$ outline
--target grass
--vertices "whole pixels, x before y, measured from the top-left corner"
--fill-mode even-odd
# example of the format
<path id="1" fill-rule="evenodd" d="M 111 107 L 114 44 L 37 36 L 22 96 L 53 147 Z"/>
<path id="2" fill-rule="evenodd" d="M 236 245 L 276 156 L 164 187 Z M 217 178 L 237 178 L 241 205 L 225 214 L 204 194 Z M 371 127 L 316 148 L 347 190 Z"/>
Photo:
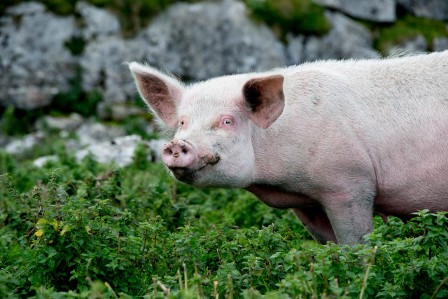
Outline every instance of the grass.
<path id="1" fill-rule="evenodd" d="M 431 214 L 423 211 L 407 224 L 393 217 L 386 224 L 376 217 L 374 232 L 368 236 L 366 244 L 350 247 L 331 244 L 318 245 L 289 211 L 269 208 L 248 193 L 240 190 L 212 189 L 197 189 L 172 180 L 161 165 L 147 161 L 144 146 L 137 149 L 133 165 L 120 169 L 112 165 L 100 165 L 88 157 L 79 164 L 60 146 L 51 153 L 59 156 L 59 162 L 51 162 L 42 169 L 32 167 L 33 151 L 18 159 L 0 151 L 0 294 L 2 298 L 215 298 L 371 298 L 401 298 L 405 297 L 444 298 L 448 295 L 447 275 L 448 271 L 448 221 L 445 213 Z M 48 143 L 58 143 L 56 135 Z"/>
<path id="2" fill-rule="evenodd" d="M 397 20 L 393 25 L 382 27 L 377 32 L 377 38 L 375 41 L 375 48 L 381 52 L 384 52 L 396 45 L 419 36 L 423 36 L 428 44 L 430 51 L 432 48 L 433 40 L 438 37 L 444 37 L 448 36 L 448 28 L 444 22 L 407 15 Z"/>
<path id="3" fill-rule="evenodd" d="M 309 0 L 281 0 L 277 1 L 261 0 L 244 0 L 252 15 L 256 20 L 264 22 L 274 29 L 283 39 L 286 35 L 288 33 L 311 35 L 323 35 L 330 29 L 330 25 L 324 14 L 324 8 L 315 4 Z"/>

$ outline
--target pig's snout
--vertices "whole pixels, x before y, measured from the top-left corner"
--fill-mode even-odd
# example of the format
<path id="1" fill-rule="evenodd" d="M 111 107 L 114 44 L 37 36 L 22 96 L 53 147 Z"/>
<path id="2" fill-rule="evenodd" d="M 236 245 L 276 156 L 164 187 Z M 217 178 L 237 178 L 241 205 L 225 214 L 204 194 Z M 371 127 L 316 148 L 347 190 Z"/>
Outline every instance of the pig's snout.
<path id="1" fill-rule="evenodd" d="M 162 158 L 165 164 L 169 168 L 187 168 L 193 165 L 198 159 L 197 153 L 194 149 L 188 142 L 181 140 L 175 139 L 165 145 L 162 155 Z"/>

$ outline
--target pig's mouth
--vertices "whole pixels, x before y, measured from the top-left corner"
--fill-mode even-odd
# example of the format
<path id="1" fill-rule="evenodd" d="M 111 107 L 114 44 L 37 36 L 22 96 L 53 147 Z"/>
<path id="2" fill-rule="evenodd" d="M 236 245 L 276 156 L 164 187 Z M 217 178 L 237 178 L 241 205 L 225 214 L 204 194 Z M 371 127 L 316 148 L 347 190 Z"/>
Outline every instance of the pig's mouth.
<path id="1" fill-rule="evenodd" d="M 216 153 L 217 154 L 208 154 L 200 158 L 200 163 L 195 167 L 192 165 L 185 167 L 168 167 L 173 174 L 175 178 L 183 182 L 190 184 L 194 184 L 198 177 L 198 173 L 204 170 L 209 166 L 213 166 L 217 164 L 220 160 L 220 156 Z"/>

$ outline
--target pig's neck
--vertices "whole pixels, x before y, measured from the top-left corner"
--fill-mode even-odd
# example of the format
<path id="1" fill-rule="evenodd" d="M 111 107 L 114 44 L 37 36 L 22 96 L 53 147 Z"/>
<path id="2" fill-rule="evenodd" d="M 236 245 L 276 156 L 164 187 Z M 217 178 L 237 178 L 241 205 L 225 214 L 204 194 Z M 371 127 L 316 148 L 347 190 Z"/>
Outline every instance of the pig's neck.
<path id="1" fill-rule="evenodd" d="M 288 138 L 283 139 L 279 138 L 272 138 L 280 133 L 269 129 L 265 130 L 259 129 L 253 136 L 252 140 L 253 144 L 255 159 L 254 180 L 253 184 L 270 185 L 280 187 L 284 189 L 290 189 L 291 182 L 287 179 L 294 179 L 301 175 L 297 172 L 302 168 L 298 164 L 306 158 L 298 156 L 303 152 L 297 148 L 297 144 L 293 145 L 290 143 Z"/>

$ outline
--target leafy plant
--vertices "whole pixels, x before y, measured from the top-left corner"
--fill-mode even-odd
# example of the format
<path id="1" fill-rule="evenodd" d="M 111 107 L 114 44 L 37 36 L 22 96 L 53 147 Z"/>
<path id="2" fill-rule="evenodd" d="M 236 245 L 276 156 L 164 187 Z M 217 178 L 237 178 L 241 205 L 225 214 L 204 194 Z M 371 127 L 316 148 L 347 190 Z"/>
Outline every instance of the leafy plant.
<path id="1" fill-rule="evenodd" d="M 395 45 L 399 44 L 403 42 L 417 37 L 420 35 L 424 37 L 431 50 L 434 38 L 439 37 L 448 36 L 448 30 L 445 23 L 441 21 L 433 20 L 424 18 L 420 18 L 408 15 L 406 15 L 399 19 L 392 25 L 381 27 L 377 30 L 377 37 L 375 41 L 375 48 L 382 52 L 383 52 Z"/>
<path id="2" fill-rule="evenodd" d="M 448 220 L 446 213 L 431 214 L 423 210 L 406 223 L 392 216 L 386 224 L 375 218 L 375 231 L 366 238 L 367 243 L 351 247 L 332 244 L 319 245 L 311 239 L 291 212 L 268 208 L 248 193 L 240 190 L 210 189 L 196 189 L 172 180 L 161 165 L 146 161 L 146 149 L 141 146 L 137 149 L 133 164 L 122 169 L 97 163 L 89 157 L 79 164 L 63 150 L 58 150 L 59 162 L 53 162 L 42 168 L 34 168 L 28 160 L 14 159 L 6 153 L 0 153 L 0 276 L 2 297 L 71 298 L 85 298 L 99 296 L 110 298 L 202 298 L 218 296 L 222 298 L 323 298 L 327 297 L 348 298 L 372 298 L 376 296 L 387 298 L 417 297 L 428 298 L 445 298 L 448 293 L 447 275 L 448 271 Z"/>
<path id="3" fill-rule="evenodd" d="M 313 34 L 316 35 L 322 35 L 330 30 L 330 25 L 324 15 L 324 8 L 315 4 L 309 0 L 282 0 L 278 1 L 262 0 L 245 0 L 245 2 L 255 18 L 264 22 L 265 22 L 272 27 L 283 37 L 289 32 L 297 34 L 299 33 L 307 35 Z"/>

